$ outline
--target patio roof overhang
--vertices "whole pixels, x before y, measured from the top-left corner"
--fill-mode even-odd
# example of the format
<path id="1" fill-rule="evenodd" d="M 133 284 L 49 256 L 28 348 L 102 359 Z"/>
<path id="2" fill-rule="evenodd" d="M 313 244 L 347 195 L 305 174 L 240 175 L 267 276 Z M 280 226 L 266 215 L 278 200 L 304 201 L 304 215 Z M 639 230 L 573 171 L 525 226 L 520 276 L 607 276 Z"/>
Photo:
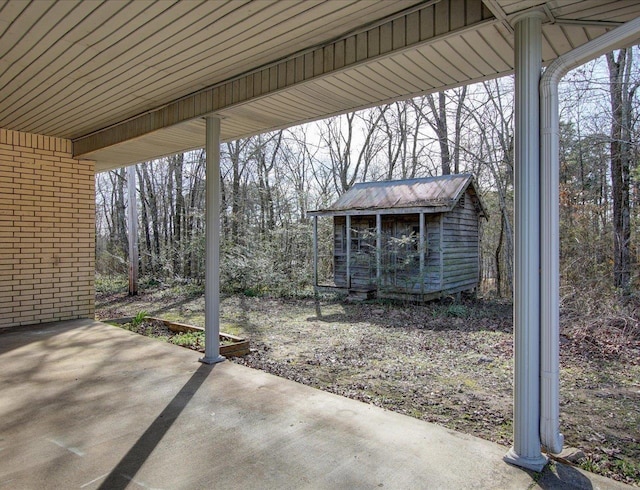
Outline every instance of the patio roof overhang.
<path id="1" fill-rule="evenodd" d="M 547 461 L 541 453 L 541 377 L 547 382 L 544 391 L 557 415 L 557 348 L 553 356 L 556 367 L 541 366 L 541 313 L 557 324 L 557 304 L 542 312 L 540 270 L 557 278 L 557 271 L 540 259 L 541 189 L 548 191 L 555 184 L 540 168 L 539 86 L 541 66 L 596 40 L 621 25 L 634 27 L 622 37 L 613 36 L 588 54 L 592 55 L 636 42 L 640 35 L 640 2 L 617 0 L 424 0 L 327 2 L 300 0 L 194 2 L 137 0 L 133 2 L 33 1 L 0 0 L 0 128 L 70 139 L 75 157 L 95 160 L 97 172 L 207 145 L 207 347 L 217 337 L 218 227 L 216 202 L 219 165 L 219 142 L 245 136 L 516 72 L 515 233 L 516 237 L 514 294 L 515 324 L 514 445 L 505 460 L 538 471 Z M 556 419 L 549 422 L 551 436 L 544 442 L 552 449 L 562 445 Z M 207 348 L 204 362 L 217 362 L 217 348 Z M 557 233 L 553 234 L 550 254 L 557 256 Z M 557 212 L 557 203 L 550 203 L 549 215 Z M 545 339 L 558 343 L 552 334 Z"/>
<path id="2" fill-rule="evenodd" d="M 218 2 L 141 1 L 130 4 L 119 2 L 20 2 L 0 1 L 0 127 L 72 139 L 76 157 L 95 160 L 97 172 L 205 146 L 205 115 L 220 116 L 222 142 L 395 100 L 513 73 L 514 17 L 533 8 L 543 12 L 542 60 L 544 64 L 640 14 L 640 4 L 617 0 L 564 1 L 462 0 L 426 0 L 327 2 L 301 0 L 248 2 L 237 0 Z"/>

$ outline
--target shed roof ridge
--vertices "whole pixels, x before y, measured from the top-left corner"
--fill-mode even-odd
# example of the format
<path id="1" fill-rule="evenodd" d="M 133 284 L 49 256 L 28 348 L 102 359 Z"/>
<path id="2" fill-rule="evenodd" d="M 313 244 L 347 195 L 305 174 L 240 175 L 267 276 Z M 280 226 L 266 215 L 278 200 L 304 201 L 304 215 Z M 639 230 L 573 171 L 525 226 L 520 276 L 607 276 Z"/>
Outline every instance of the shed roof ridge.
<path id="1" fill-rule="evenodd" d="M 367 187 L 380 186 L 380 187 L 396 185 L 419 183 L 435 182 L 441 180 L 453 180 L 454 178 L 463 177 L 469 179 L 475 179 L 474 174 L 470 173 L 461 173 L 457 174 L 451 174 L 435 176 L 422 177 L 418 177 L 407 179 L 383 180 L 362 182 L 356 183 L 348 190 L 346 192 L 357 187 Z"/>

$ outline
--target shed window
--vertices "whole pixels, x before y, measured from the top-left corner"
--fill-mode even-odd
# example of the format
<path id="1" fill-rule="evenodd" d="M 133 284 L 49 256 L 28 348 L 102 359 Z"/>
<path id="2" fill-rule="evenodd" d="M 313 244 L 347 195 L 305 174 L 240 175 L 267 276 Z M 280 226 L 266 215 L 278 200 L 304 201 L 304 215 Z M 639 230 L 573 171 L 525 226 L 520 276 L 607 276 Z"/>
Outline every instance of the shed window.
<path id="1" fill-rule="evenodd" d="M 351 226 L 351 253 L 369 253 L 373 251 L 375 247 L 376 234 L 375 229 L 371 229 L 366 223 L 357 223 Z"/>

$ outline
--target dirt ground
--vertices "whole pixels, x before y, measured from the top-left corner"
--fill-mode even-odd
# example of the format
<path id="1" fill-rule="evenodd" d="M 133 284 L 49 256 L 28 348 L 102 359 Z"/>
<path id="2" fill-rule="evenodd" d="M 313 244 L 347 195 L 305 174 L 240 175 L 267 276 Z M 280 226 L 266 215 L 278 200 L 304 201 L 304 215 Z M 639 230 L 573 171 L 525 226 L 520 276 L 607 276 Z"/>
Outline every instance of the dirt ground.
<path id="1" fill-rule="evenodd" d="M 324 390 L 352 398 L 506 445 L 512 442 L 512 387 L 513 365 L 512 306 L 508 301 L 476 300 L 463 302 L 441 301 L 422 306 L 382 303 L 349 303 L 330 298 L 319 300 L 289 300 L 234 296 L 223 299 L 221 310 L 221 331 L 250 338 L 253 353 L 233 361 Z M 565 327 L 561 341 L 561 429 L 565 436 L 565 446 L 573 446 L 585 452 L 581 467 L 640 487 L 640 342 L 617 343 L 615 349 L 606 348 Z M 135 315 L 143 311 L 153 316 L 203 326 L 204 302 L 200 292 L 174 288 L 144 293 L 133 299 L 121 293 L 97 295 L 97 317 L 101 319 Z"/>

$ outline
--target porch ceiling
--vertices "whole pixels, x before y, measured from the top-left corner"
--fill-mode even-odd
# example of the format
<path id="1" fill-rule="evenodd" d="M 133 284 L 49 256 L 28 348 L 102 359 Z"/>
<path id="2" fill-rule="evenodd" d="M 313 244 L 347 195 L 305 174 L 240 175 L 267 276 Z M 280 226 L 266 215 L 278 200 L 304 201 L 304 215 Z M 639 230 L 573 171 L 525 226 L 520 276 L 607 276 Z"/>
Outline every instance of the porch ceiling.
<path id="1" fill-rule="evenodd" d="M 0 127 L 73 139 L 76 155 L 96 160 L 98 171 L 204 146 L 204 113 L 222 116 L 222 140 L 229 140 L 332 115 L 507 74 L 513 70 L 513 16 L 531 7 L 545 11 L 543 55 L 545 63 L 622 23 L 640 15 L 640 3 L 623 0 L 523 0 L 339 1 L 276 0 L 209 2 L 152 1 L 110 2 L 0 0 Z"/>

